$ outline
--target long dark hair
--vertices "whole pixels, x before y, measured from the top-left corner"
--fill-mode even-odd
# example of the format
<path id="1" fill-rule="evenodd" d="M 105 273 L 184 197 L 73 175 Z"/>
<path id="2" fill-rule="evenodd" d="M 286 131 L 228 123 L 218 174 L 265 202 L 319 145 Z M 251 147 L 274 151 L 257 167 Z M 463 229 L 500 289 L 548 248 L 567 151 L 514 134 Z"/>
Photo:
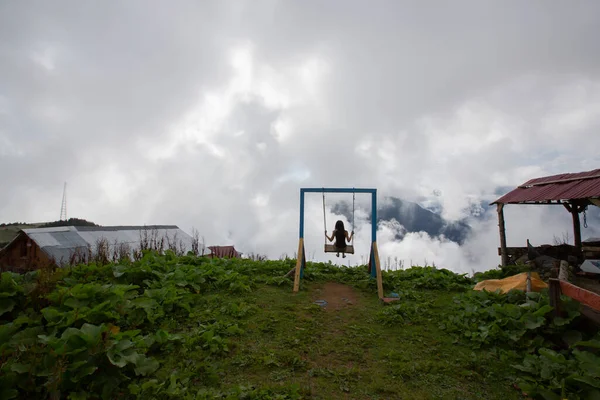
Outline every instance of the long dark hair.
<path id="1" fill-rule="evenodd" d="M 335 227 L 336 233 L 335 231 L 336 242 L 340 244 L 345 244 L 345 229 L 343 221 L 339 220 L 335 223 Z"/>

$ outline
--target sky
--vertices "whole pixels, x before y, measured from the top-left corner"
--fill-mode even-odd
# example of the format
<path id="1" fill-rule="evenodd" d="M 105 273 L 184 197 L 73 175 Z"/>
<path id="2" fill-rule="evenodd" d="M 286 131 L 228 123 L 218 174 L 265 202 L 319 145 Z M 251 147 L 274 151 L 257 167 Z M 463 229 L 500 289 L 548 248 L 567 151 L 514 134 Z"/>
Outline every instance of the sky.
<path id="1" fill-rule="evenodd" d="M 473 204 L 497 199 L 497 187 L 514 187 L 536 176 L 600 169 L 600 3 L 593 1 L 375 1 L 207 1 L 49 2 L 28 0 L 0 3 L 0 222 L 58 220 L 65 181 L 67 185 L 67 214 L 103 225 L 175 224 L 188 233 L 197 228 L 207 245 L 234 245 L 241 251 L 276 258 L 297 252 L 300 187 L 376 187 L 380 203 L 392 196 L 424 204 L 436 202 L 447 221 L 464 219 Z M 498 266 L 498 229 L 495 211 L 472 222 L 474 233 L 464 246 L 420 233 L 409 234 L 399 243 L 393 234 L 404 229 L 392 220 L 378 226 L 378 244 L 382 260 L 398 258 L 408 264 L 432 264 L 459 272 L 483 271 Z M 533 243 L 550 243 L 572 229 L 569 213 L 545 207 L 506 206 L 508 246 L 523 246 L 528 237 Z M 318 194 L 307 196 L 305 241 L 308 259 L 354 265 L 368 257 L 371 226 L 362 209 L 370 207 L 368 195 L 357 195 L 356 254 L 343 259 L 324 253 L 322 198 Z M 327 204 L 351 200 L 351 195 L 328 195 Z M 329 228 L 341 217 L 327 210 Z M 598 233 L 598 226 L 583 231 L 584 238 Z"/>

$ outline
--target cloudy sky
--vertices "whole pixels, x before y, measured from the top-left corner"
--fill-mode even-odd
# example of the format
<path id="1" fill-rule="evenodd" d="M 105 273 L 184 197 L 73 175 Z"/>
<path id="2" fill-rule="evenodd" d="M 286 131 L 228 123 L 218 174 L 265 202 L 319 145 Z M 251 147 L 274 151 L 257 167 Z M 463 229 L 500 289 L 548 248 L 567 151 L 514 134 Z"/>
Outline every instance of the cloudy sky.
<path id="1" fill-rule="evenodd" d="M 497 187 L 515 186 L 535 176 L 600 168 L 600 3 L 593 1 L 323 1 L 139 1 L 119 2 L 3 1 L 0 8 L 0 222 L 58 220 L 64 181 L 68 186 L 68 214 L 104 225 L 176 224 L 187 232 L 197 228 L 209 244 L 234 244 L 242 251 L 277 257 L 297 251 L 299 191 L 300 187 L 376 187 L 381 203 L 389 196 L 441 204 L 443 217 L 450 221 L 461 219 L 474 202 L 495 200 Z M 379 227 L 380 255 L 420 263 L 427 262 L 464 272 L 489 269 L 499 263 L 496 213 L 490 215 L 473 223 L 475 233 L 464 246 L 416 233 L 397 243 L 392 236 L 399 226 L 389 222 Z M 547 242 L 571 229 L 570 215 L 540 207 L 508 206 L 506 212 L 509 245 L 520 246 L 527 240 Z M 323 253 L 322 197 L 308 195 L 306 213 L 306 245 L 309 259 L 342 261 Z M 370 227 L 357 211 L 356 255 L 342 262 L 354 264 L 369 253 Z M 334 194 L 327 198 L 328 204 L 352 198 Z M 369 196 L 357 195 L 358 206 L 368 207 Z M 328 212 L 328 228 L 339 217 Z"/>

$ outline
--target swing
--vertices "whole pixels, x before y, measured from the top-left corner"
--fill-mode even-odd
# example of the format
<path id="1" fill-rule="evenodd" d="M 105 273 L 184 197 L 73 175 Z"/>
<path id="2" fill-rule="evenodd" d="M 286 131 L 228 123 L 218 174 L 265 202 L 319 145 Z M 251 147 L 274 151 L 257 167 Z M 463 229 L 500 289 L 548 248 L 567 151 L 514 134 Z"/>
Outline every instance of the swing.
<path id="1" fill-rule="evenodd" d="M 333 244 L 327 244 L 327 237 L 325 237 L 324 252 L 327 253 L 341 253 L 354 254 L 353 241 L 354 243 L 354 235 L 352 235 L 351 244 L 347 245 L 344 250 L 338 248 Z M 326 226 L 326 214 L 325 197 L 325 193 L 323 190 L 323 205 L 324 225 L 325 231 L 327 231 Z M 353 193 L 353 200 L 352 221 L 351 225 L 352 227 L 352 231 L 354 231 L 354 222 L 355 200 L 355 193 Z"/>

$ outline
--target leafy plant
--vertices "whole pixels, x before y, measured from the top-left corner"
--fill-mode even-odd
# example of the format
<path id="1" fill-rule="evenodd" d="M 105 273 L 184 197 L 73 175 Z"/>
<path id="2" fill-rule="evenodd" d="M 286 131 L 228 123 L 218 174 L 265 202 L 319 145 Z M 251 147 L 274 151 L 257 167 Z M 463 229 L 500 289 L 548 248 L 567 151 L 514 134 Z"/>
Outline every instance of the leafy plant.
<path id="1" fill-rule="evenodd" d="M 531 350 L 544 345 L 551 338 L 565 331 L 573 320 L 578 317 L 577 304 L 565 297 L 563 300 L 569 315 L 565 318 L 551 316 L 552 308 L 549 304 L 547 290 L 541 293 L 534 292 L 526 293 L 516 290 L 503 294 L 498 292 L 480 291 L 473 290 L 455 297 L 455 312 L 449 316 L 446 322 L 441 324 L 442 328 L 457 335 L 457 339 L 466 339 L 471 346 L 478 347 L 485 345 L 518 347 Z"/>

